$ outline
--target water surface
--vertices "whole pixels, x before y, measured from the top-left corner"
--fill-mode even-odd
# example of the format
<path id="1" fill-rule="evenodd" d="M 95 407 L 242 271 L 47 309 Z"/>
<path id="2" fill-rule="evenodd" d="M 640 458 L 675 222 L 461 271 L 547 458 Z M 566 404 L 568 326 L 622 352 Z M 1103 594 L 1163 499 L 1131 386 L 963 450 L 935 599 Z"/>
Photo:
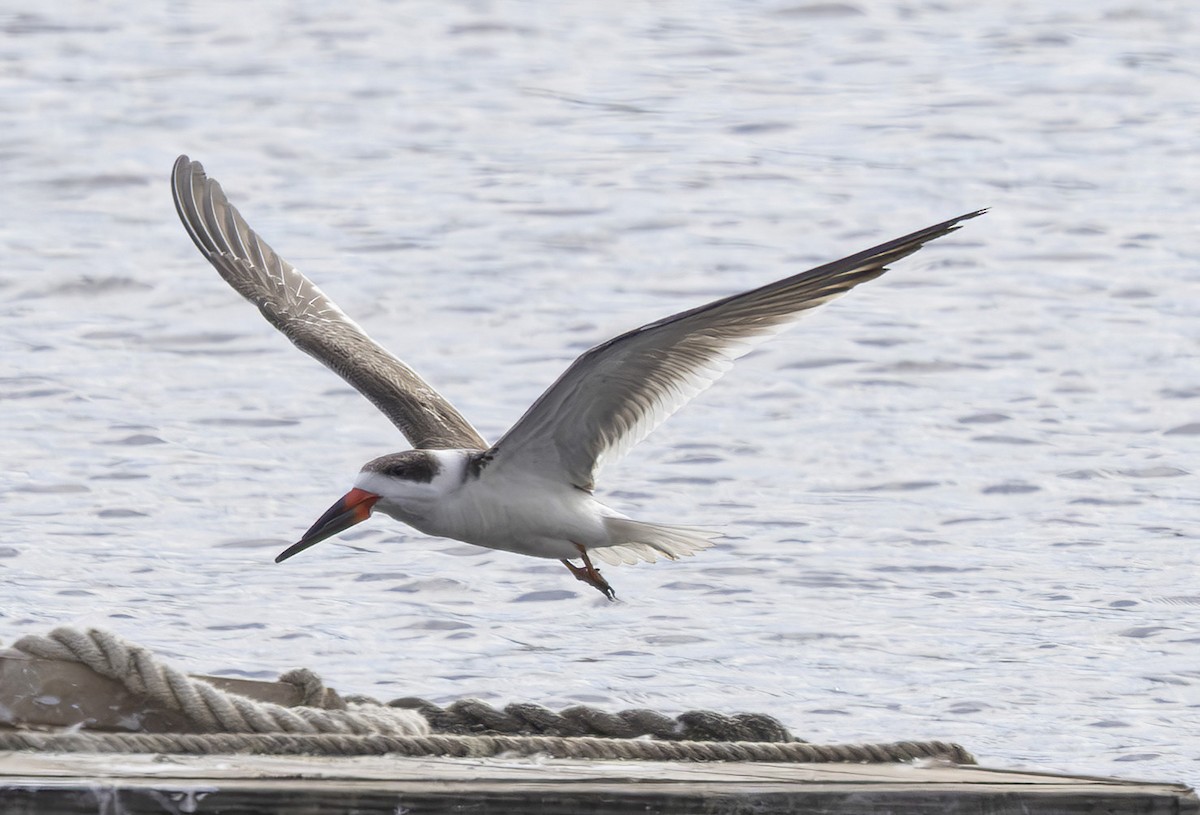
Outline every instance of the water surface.
<path id="1" fill-rule="evenodd" d="M 66 624 L 107 627 L 196 671 L 268 677 L 302 664 L 344 691 L 454 699 L 768 712 L 811 741 L 959 740 L 988 764 L 1196 782 L 1200 723 L 1200 591 L 1197 587 L 1200 289 L 1197 14 L 1186 5 L 945 3 L 280 3 L 60 4 L 1 14 L 0 429 L 3 433 L 0 641 Z M 181 151 L 201 159 L 263 236 L 438 387 L 494 440 L 577 354 L 617 332 L 986 205 L 993 209 L 757 352 L 601 478 L 601 497 L 634 517 L 722 527 L 724 545 L 687 562 L 608 570 L 622 601 L 611 605 L 556 564 L 425 538 L 381 517 L 278 567 L 271 559 L 349 486 L 361 462 L 405 444 L 364 399 L 272 331 L 195 253 L 173 212 L 166 176 Z"/>

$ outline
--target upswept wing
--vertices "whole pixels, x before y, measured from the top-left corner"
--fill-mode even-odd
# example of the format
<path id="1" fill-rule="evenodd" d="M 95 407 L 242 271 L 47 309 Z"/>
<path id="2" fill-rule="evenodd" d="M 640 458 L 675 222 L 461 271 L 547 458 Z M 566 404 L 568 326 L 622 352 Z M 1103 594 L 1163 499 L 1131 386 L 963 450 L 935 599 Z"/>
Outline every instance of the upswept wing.
<path id="1" fill-rule="evenodd" d="M 593 489 L 595 472 L 604 460 L 617 460 L 669 416 L 725 373 L 736 359 L 762 341 L 789 326 L 804 313 L 883 273 L 887 265 L 916 251 L 927 242 L 956 230 L 960 222 L 984 214 L 982 209 L 927 228 L 848 257 L 741 294 L 730 296 L 625 333 L 582 354 L 487 453 L 489 475 L 512 469 L 527 470 L 589 490 Z"/>
<path id="2" fill-rule="evenodd" d="M 176 160 L 172 175 L 172 188 L 176 209 L 193 242 L 231 287 L 258 307 L 266 319 L 299 347 L 342 377 L 381 410 L 415 448 L 436 449 L 458 448 L 486 449 L 487 443 L 459 412 L 411 368 L 375 342 L 336 306 L 323 292 L 261 239 L 228 201 L 218 182 L 207 177 L 201 164 L 182 155 Z"/>

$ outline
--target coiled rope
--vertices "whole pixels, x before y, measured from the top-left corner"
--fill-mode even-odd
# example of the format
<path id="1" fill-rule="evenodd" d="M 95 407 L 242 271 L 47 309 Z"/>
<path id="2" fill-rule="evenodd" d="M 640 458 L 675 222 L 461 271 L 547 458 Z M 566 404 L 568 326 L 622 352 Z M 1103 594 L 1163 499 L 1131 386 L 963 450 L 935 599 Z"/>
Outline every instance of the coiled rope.
<path id="1" fill-rule="evenodd" d="M 226 692 L 160 662 L 145 648 L 124 641 L 112 633 L 92 628 L 84 632 L 70 627 L 58 627 L 47 637 L 31 635 L 18 640 L 13 647 L 32 656 L 81 663 L 100 675 L 122 682 L 130 692 L 142 695 L 163 708 L 183 714 L 202 731 L 213 733 L 248 734 L 255 733 L 422 735 L 429 732 L 428 722 L 416 712 L 378 705 L 348 704 L 342 709 L 331 710 L 308 706 L 289 708 Z"/>
<path id="2" fill-rule="evenodd" d="M 937 758 L 962 765 L 975 762 L 961 746 L 939 742 L 906 742 L 872 745 L 815 745 L 804 743 L 714 742 L 669 742 L 592 738 L 473 736 L 434 735 L 421 737 L 272 734 L 46 734 L 22 731 L 0 731 L 0 750 L 27 750 L 111 753 L 212 754 L 249 753 L 264 755 L 307 755 L 340 756 L 380 755 L 474 757 L 546 755 L 555 758 L 604 760 L 711 761 L 885 763 Z"/>
<path id="3" fill-rule="evenodd" d="M 429 722 L 435 732 L 465 735 L 477 734 L 540 735 L 567 737 L 594 736 L 629 739 L 645 736 L 671 741 L 721 741 L 798 742 L 778 720 L 768 715 L 745 713 L 731 716 L 704 710 L 689 711 L 673 718 L 648 709 L 632 709 L 612 713 L 587 706 L 573 706 L 558 712 L 534 703 L 513 703 L 499 710 L 478 699 L 459 700 L 444 708 L 422 699 L 409 697 L 390 701 L 389 706 L 418 710 Z"/>
<path id="4" fill-rule="evenodd" d="M 556 712 L 535 704 L 511 704 L 500 711 L 478 700 L 464 700 L 442 708 L 422 699 L 406 698 L 384 705 L 364 697 L 341 697 L 327 690 L 317 675 L 301 668 L 280 678 L 302 689 L 302 706 L 289 708 L 229 693 L 160 663 L 149 651 L 102 630 L 59 627 L 45 637 L 30 635 L 15 643 L 14 648 L 35 657 L 79 662 L 160 706 L 183 715 L 204 732 L 163 734 L 76 732 L 49 733 L 0 729 L 0 749 L 81 752 L 148 752 L 169 754 L 380 755 L 475 757 L 542 754 L 557 758 L 692 761 L 848 762 L 893 762 L 934 758 L 966 765 L 976 761 L 961 745 L 934 741 L 879 744 L 812 745 L 796 739 L 774 718 L 760 714 L 723 715 L 710 711 L 691 711 L 674 719 L 648 710 L 629 710 L 614 714 L 581 705 Z"/>

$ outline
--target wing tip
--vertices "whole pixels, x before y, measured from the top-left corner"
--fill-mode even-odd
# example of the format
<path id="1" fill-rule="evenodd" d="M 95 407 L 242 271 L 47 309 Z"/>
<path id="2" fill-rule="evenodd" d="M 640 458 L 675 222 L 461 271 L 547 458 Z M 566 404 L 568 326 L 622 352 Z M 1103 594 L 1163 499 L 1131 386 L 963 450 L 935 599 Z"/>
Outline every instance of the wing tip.
<path id="1" fill-rule="evenodd" d="M 931 226 L 898 240 L 903 241 L 917 239 L 923 243 L 957 230 L 961 228 L 964 222 L 982 216 L 990 211 L 990 207 L 984 207 L 947 220 Z"/>
<path id="2" fill-rule="evenodd" d="M 181 192 L 181 181 L 186 179 L 189 181 L 197 175 L 202 179 L 207 179 L 207 175 L 202 164 L 198 161 L 193 160 L 186 154 L 180 154 L 173 164 L 171 176 L 173 189 L 177 195 Z"/>
<path id="3" fill-rule="evenodd" d="M 963 222 L 976 218 L 988 213 L 992 207 L 984 207 L 951 219 L 945 222 L 948 227 L 947 231 L 954 231 L 960 228 Z"/>
<path id="4" fill-rule="evenodd" d="M 930 226 L 856 254 L 836 263 L 859 260 L 876 259 L 878 263 L 874 270 L 874 274 L 864 279 L 872 279 L 885 273 L 891 264 L 917 252 L 928 243 L 945 236 L 962 228 L 963 222 L 979 217 L 990 211 L 990 207 L 984 207 Z M 827 264 L 823 269 L 835 264 Z"/>

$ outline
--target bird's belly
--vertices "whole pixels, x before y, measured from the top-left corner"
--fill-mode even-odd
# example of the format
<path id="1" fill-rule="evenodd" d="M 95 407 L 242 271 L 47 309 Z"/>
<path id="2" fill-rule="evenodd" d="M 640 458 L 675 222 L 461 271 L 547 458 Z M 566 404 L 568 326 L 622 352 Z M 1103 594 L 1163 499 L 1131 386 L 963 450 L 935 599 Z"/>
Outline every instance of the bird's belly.
<path id="1" fill-rule="evenodd" d="M 477 545 L 534 556 L 559 559 L 578 557 L 577 543 L 589 548 L 610 543 L 602 519 L 602 508 L 589 494 L 569 486 L 519 485 L 508 483 L 498 487 L 481 480 L 466 485 L 427 516 L 418 528 L 429 534 L 452 538 Z"/>

